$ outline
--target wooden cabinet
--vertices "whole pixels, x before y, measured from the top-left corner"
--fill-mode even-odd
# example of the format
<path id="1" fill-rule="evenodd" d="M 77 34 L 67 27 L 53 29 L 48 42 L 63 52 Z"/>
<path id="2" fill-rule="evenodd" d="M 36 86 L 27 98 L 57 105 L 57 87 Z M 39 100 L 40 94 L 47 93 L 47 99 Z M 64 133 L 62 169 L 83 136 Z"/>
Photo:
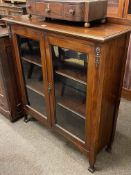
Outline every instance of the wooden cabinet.
<path id="1" fill-rule="evenodd" d="M 81 27 L 68 26 L 60 23 L 42 22 L 41 20 L 32 18 L 24 17 L 15 17 L 12 19 L 5 19 L 8 23 L 10 25 L 13 43 L 15 50 L 15 61 L 17 66 L 19 83 L 20 83 L 20 90 L 26 118 L 25 116 L 26 122 L 30 114 L 41 122 L 59 133 L 71 142 L 79 149 L 87 155 L 90 163 L 89 171 L 93 172 L 97 153 L 105 147 L 109 150 L 111 147 L 114 137 L 116 123 L 121 91 L 122 87 L 122 82 L 124 74 L 124 68 L 126 60 L 126 55 L 129 37 L 129 27 L 122 24 L 117 24 L 109 18 L 107 24 L 88 29 Z"/>
<path id="2" fill-rule="evenodd" d="M 0 28 L 0 67 L 0 112 L 12 121 L 14 121 L 22 116 L 22 107 L 19 93 L 16 79 L 15 74 L 15 70 L 14 72 L 15 67 L 13 63 L 12 49 L 8 34 L 7 29 L 3 28 L 5 29 Z"/>
<path id="3" fill-rule="evenodd" d="M 0 3 L 0 15 L 1 17 L 6 16 L 20 16 L 24 14 L 26 14 L 26 5 L 16 5 L 9 3 L 2 3 L 4 2 Z"/>

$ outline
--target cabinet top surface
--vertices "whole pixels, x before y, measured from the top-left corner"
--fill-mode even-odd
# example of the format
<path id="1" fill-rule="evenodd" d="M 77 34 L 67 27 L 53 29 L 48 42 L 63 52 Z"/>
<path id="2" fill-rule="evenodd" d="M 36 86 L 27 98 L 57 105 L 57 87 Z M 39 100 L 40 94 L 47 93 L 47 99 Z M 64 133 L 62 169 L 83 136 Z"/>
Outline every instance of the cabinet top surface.
<path id="1" fill-rule="evenodd" d="M 0 28 L 0 38 L 5 37 L 3 36 L 8 36 L 8 29 L 6 28 Z"/>
<path id="2" fill-rule="evenodd" d="M 47 22 L 43 21 L 43 19 L 32 17 L 30 20 L 27 15 L 23 15 L 23 16 L 18 17 L 4 18 L 4 20 L 8 22 L 10 24 L 17 24 L 29 27 L 36 28 L 41 30 L 48 31 L 55 33 L 59 33 L 62 34 L 67 35 L 84 38 L 85 39 L 94 40 L 98 41 L 103 42 L 112 38 L 120 36 L 122 34 L 126 33 L 130 31 L 130 26 L 126 25 L 111 23 L 112 22 L 108 22 L 105 24 L 98 24 L 90 28 L 85 28 L 81 25 L 82 26 L 75 25 L 77 26 L 74 26 L 70 23 L 63 23 L 58 21 L 56 22 L 55 20 L 50 22 L 49 21 Z"/>

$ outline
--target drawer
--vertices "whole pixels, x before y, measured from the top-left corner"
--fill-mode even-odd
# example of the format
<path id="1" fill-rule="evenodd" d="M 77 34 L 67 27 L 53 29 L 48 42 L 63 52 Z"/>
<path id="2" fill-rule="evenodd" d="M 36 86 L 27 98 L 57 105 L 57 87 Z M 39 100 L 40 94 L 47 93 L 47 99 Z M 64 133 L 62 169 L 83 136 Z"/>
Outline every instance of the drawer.
<path id="1" fill-rule="evenodd" d="M 66 3 L 64 6 L 64 17 L 65 19 L 79 21 L 84 20 L 84 4 L 70 4 Z"/>
<path id="2" fill-rule="evenodd" d="M 40 2 L 36 2 L 36 14 L 41 15 L 45 15 L 45 10 L 47 7 L 46 8 L 46 3 Z"/>
<path id="3" fill-rule="evenodd" d="M 37 2 L 36 5 L 36 10 L 37 14 L 44 15 L 46 17 L 58 18 L 58 19 L 63 17 L 63 13 L 64 5 L 61 3 L 48 3 L 44 2 L 46 3 L 42 2 Z"/>
<path id="4" fill-rule="evenodd" d="M 28 14 L 35 14 L 36 12 L 36 8 L 34 7 L 36 7 L 34 2 L 32 0 L 28 0 L 26 5 L 26 9 Z"/>

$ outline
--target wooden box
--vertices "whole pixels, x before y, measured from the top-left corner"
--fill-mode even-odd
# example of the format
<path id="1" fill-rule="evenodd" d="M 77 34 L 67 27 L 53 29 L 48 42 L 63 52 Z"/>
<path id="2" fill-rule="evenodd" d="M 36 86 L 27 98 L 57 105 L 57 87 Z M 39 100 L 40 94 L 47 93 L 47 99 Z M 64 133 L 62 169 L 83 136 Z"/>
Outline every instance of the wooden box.
<path id="1" fill-rule="evenodd" d="M 30 15 L 28 16 L 35 15 L 42 16 L 45 18 L 50 18 L 64 20 L 78 22 L 85 22 L 85 26 L 88 27 L 90 26 L 90 22 L 96 20 L 100 20 L 104 23 L 107 11 L 107 0 L 89 0 L 85 1 L 81 0 L 76 1 L 72 0 L 62 0 L 64 1 L 56 0 L 43 0 L 37 1 L 31 0 L 27 0 L 27 11 Z"/>

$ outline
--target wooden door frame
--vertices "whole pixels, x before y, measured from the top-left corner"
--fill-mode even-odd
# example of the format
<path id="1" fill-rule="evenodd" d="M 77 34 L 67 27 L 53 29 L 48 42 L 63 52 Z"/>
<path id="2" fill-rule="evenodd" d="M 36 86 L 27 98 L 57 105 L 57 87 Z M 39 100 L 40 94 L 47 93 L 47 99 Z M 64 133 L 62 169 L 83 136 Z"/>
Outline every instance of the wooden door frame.
<path id="1" fill-rule="evenodd" d="M 53 34 L 46 34 L 46 53 L 48 69 L 48 79 L 52 87 L 52 90 L 50 94 L 50 101 L 52 101 L 51 107 L 52 125 L 56 131 L 62 135 L 71 142 L 80 150 L 88 154 L 89 160 L 90 165 L 94 164 L 95 160 L 96 160 L 97 148 L 97 140 L 99 136 L 99 125 L 100 119 L 101 109 L 99 101 L 101 101 L 102 97 L 102 91 L 103 73 L 103 67 L 104 61 L 103 63 L 104 53 L 101 57 L 102 64 L 97 63 L 100 66 L 97 66 L 96 58 L 96 54 L 101 54 L 98 52 L 103 52 L 103 45 L 99 43 L 94 43 L 84 40 L 73 37 L 70 37 Z M 55 99 L 54 86 L 53 71 L 53 67 L 51 49 L 51 45 L 53 45 L 66 48 L 80 52 L 87 53 L 89 56 L 89 58 L 87 76 L 88 88 L 88 92 L 86 96 L 86 107 L 85 134 L 85 139 L 83 142 L 79 140 L 81 139 L 76 138 L 69 133 L 64 130 L 62 131 L 61 127 L 58 127 L 58 126 L 55 121 L 56 121 L 55 114 Z M 95 103 L 96 105 L 93 104 Z M 96 128 L 94 129 L 91 128 Z"/>
<path id="2" fill-rule="evenodd" d="M 53 73 L 53 65 L 52 60 L 51 45 L 62 47 L 80 52 L 87 53 L 85 54 L 91 55 L 94 50 L 94 48 L 93 43 L 86 41 L 78 39 L 68 37 L 64 36 L 64 37 L 59 35 L 51 34 L 47 34 L 46 37 L 46 53 L 48 69 L 48 75 L 49 83 L 51 84 L 52 90 L 50 94 L 50 101 L 52 102 L 51 107 L 52 125 L 56 131 L 63 135 L 65 137 L 69 140 L 81 150 L 87 153 L 88 143 L 86 142 L 88 142 L 86 134 L 87 132 L 87 118 L 86 116 L 85 125 L 85 141 L 83 141 L 80 139 L 69 133 L 65 130 L 61 128 L 56 124 L 55 107 L 55 91 Z M 86 100 L 86 105 L 88 108 L 88 103 Z M 88 99 L 88 95 L 87 94 L 86 99 Z M 88 72 L 87 74 L 87 80 L 88 78 Z M 87 109 L 85 109 L 86 111 L 86 115 L 87 113 Z"/>
<path id="3" fill-rule="evenodd" d="M 43 32 L 34 30 L 34 32 L 32 29 L 20 26 L 12 25 L 11 28 L 12 34 L 12 38 L 13 46 L 15 46 L 14 51 L 15 56 L 15 60 L 17 67 L 18 76 L 17 78 L 20 84 L 20 89 L 21 93 L 22 101 L 25 111 L 25 115 L 28 115 L 28 113 L 45 125 L 49 127 L 51 127 L 51 119 L 49 107 L 50 103 L 49 101 L 48 86 L 48 80 L 46 66 L 45 48 L 44 32 L 43 34 Z M 33 109 L 28 105 L 27 96 L 25 90 L 25 85 L 23 77 L 23 72 L 21 63 L 20 58 L 19 48 L 17 40 L 17 35 L 29 38 L 39 42 L 40 46 L 41 58 L 42 69 L 42 73 L 44 81 L 43 90 L 45 90 L 45 99 L 47 116 L 45 116 L 34 109 Z M 31 31 L 29 32 L 31 33 L 25 33 L 26 29 Z"/>

